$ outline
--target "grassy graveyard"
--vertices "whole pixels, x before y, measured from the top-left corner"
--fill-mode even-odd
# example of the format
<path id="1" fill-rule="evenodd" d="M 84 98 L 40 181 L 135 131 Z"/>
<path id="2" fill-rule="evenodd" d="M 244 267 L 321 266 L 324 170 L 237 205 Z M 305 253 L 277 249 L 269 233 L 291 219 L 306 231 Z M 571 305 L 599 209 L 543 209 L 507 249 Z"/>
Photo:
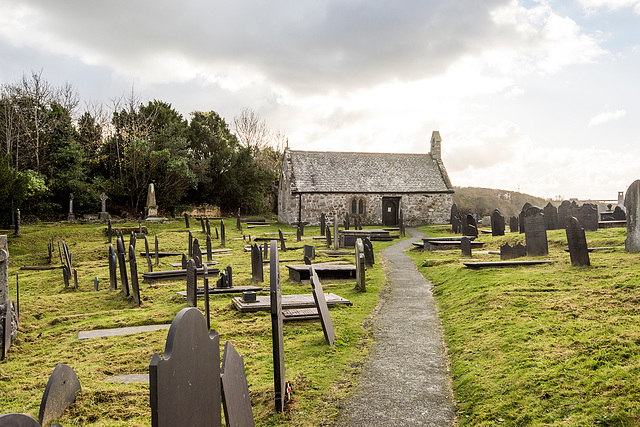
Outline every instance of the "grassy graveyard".
<path id="1" fill-rule="evenodd" d="M 148 426 L 151 422 L 148 383 L 124 383 L 109 381 L 112 376 L 130 374 L 146 374 L 153 354 L 164 352 L 167 330 L 78 341 L 78 332 L 91 330 L 170 323 L 179 310 L 186 306 L 186 299 L 175 292 L 185 290 L 186 280 L 146 284 L 142 282 L 142 273 L 146 271 L 146 259 L 138 254 L 144 250 L 144 239 L 138 239 L 136 247 L 142 306 L 136 308 L 131 297 L 124 297 L 118 275 L 118 291 L 109 290 L 108 253 L 109 245 L 104 224 L 55 224 L 23 225 L 21 238 L 9 234 L 10 268 L 10 292 L 13 300 L 16 295 L 16 272 L 20 276 L 20 321 L 19 334 L 4 361 L 0 362 L 0 406 L 3 413 L 18 412 L 37 418 L 40 401 L 48 379 L 57 363 L 66 363 L 76 371 L 82 386 L 82 393 L 59 421 L 64 425 L 129 426 Z M 336 335 L 335 348 L 327 346 L 319 321 L 284 322 L 284 345 L 286 377 L 291 384 L 293 394 L 283 414 L 277 414 L 274 409 L 273 373 L 271 339 L 271 320 L 269 312 L 243 313 L 236 310 L 231 301 L 236 294 L 211 295 L 211 327 L 220 334 L 221 354 L 226 340 L 231 341 L 244 360 L 256 425 L 316 426 L 329 422 L 338 413 L 336 402 L 348 392 L 367 352 L 370 338 L 367 320 L 378 303 L 378 295 L 384 285 L 384 274 L 378 261 L 373 268 L 367 270 L 367 293 L 354 291 L 355 279 L 322 282 L 325 292 L 334 293 L 353 302 L 353 306 L 335 306 L 330 309 Z M 234 218 L 226 220 L 226 248 L 232 249 L 232 253 L 213 256 L 219 269 L 232 265 L 234 286 L 252 285 L 250 252 L 244 252 L 243 235 L 262 236 L 266 233 L 294 232 L 287 236 L 287 247 L 301 247 L 305 244 L 314 244 L 318 250 L 327 248 L 324 240 L 305 240 L 296 243 L 295 229 L 279 223 L 270 226 L 237 231 Z M 147 223 L 150 249 L 154 247 L 154 235 L 158 235 L 160 252 L 187 252 L 188 236 L 183 220 L 165 224 Z M 78 272 L 78 289 L 65 289 L 57 243 L 66 241 L 73 256 L 73 266 Z M 297 283 L 288 279 L 287 262 L 280 262 L 283 295 L 311 293 L 309 282 Z M 23 266 L 47 265 L 47 240 L 54 240 L 53 270 L 19 270 Z M 280 260 L 291 260 L 290 264 L 302 264 L 302 250 L 280 252 Z M 206 254 L 205 235 L 192 217 L 190 228 Z M 171 270 L 170 262 L 180 262 L 180 257 L 166 257 L 153 270 Z M 319 254 L 314 262 L 353 261 L 353 256 L 333 258 Z M 220 221 L 211 221 L 213 249 L 222 248 L 212 228 Z M 307 227 L 304 236 L 319 236 L 319 227 Z M 376 253 L 394 242 L 373 242 Z M 137 227 L 137 223 L 114 223 L 114 227 Z M 266 263 L 264 287 L 268 287 L 269 269 Z M 99 278 L 100 290 L 94 291 L 94 277 Z M 200 297 L 198 306 L 204 313 L 204 303 Z M 215 276 L 210 278 L 210 285 L 215 286 Z"/>
<path id="2" fill-rule="evenodd" d="M 451 367 L 455 397 L 459 408 L 460 425 L 564 425 L 632 426 L 640 424 L 640 282 L 638 276 L 640 255 L 624 252 L 625 227 L 586 232 L 588 247 L 614 247 L 590 253 L 591 267 L 573 267 L 569 260 L 565 230 L 548 231 L 549 255 L 533 258 L 554 260 L 554 264 L 540 266 L 473 270 L 465 268 L 460 260 L 460 251 L 435 252 L 409 252 L 424 275 L 434 283 L 434 290 L 445 332 Z M 486 242 L 484 249 L 498 251 L 501 244 L 525 243 L 524 234 L 508 233 L 500 238 L 480 233 L 479 240 Z M 446 227 L 423 227 L 430 237 L 451 235 Z M 474 253 L 474 258 L 483 261 L 499 261 L 499 255 Z"/>

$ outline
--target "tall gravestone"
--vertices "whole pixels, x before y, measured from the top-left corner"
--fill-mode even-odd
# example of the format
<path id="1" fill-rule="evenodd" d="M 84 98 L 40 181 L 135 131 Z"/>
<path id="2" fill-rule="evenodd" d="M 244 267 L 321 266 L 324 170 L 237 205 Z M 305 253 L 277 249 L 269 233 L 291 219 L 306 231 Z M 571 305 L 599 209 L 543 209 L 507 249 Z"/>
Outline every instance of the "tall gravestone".
<path id="1" fill-rule="evenodd" d="M 186 271 L 187 295 L 187 305 L 190 307 L 197 307 L 197 271 L 194 259 L 190 259 L 187 263 Z"/>
<path id="2" fill-rule="evenodd" d="M 153 264 L 151 260 L 150 250 L 147 236 L 145 234 L 144 238 L 145 242 L 145 256 L 147 263 L 147 271 L 152 273 L 153 269 Z"/>
<path id="3" fill-rule="evenodd" d="M 333 347 L 335 340 L 335 333 L 332 321 L 329 312 L 322 285 L 314 268 L 310 266 L 310 280 L 312 288 L 312 292 L 317 309 L 323 331 L 327 344 Z"/>
<path id="4" fill-rule="evenodd" d="M 640 180 L 635 180 L 628 188 L 625 195 L 624 205 L 626 210 L 627 224 L 627 236 L 625 242 L 625 250 L 628 252 L 640 252 Z"/>
<path id="5" fill-rule="evenodd" d="M 101 193 L 100 197 L 101 203 L 101 211 L 98 216 L 98 219 L 102 220 L 106 220 L 110 219 L 110 215 L 109 214 L 106 210 L 106 201 L 108 200 L 108 196 L 104 193 Z"/>
<path id="6" fill-rule="evenodd" d="M 590 266 L 590 262 L 587 243 L 584 228 L 582 228 L 577 218 L 573 217 L 570 217 L 567 222 L 566 234 L 567 238 L 571 262 L 573 266 Z"/>
<path id="7" fill-rule="evenodd" d="M 114 250 L 113 245 L 109 244 L 109 264 L 110 286 L 110 290 L 117 290 L 117 258 Z"/>
<path id="8" fill-rule="evenodd" d="M 504 217 L 498 209 L 495 209 L 491 216 L 491 224 L 492 236 L 503 236 L 505 233 L 505 221 Z"/>
<path id="9" fill-rule="evenodd" d="M 270 308 L 272 324 L 272 336 L 273 356 L 274 370 L 275 408 L 277 412 L 283 412 L 286 395 L 286 386 L 283 341 L 283 319 L 281 298 L 280 275 L 277 241 L 272 240 L 270 246 Z"/>
<path id="10" fill-rule="evenodd" d="M 212 243 L 211 236 L 208 234 L 206 238 L 206 245 L 207 261 L 210 262 L 212 261 Z"/>
<path id="11" fill-rule="evenodd" d="M 224 247 L 226 246 L 226 237 L 224 221 L 222 220 L 221 219 L 220 228 L 220 232 L 221 246 Z"/>
<path id="12" fill-rule="evenodd" d="M 157 217 L 158 213 L 158 207 L 156 201 L 155 188 L 153 183 L 150 183 L 148 187 L 146 210 L 147 217 Z"/>
<path id="13" fill-rule="evenodd" d="M 140 306 L 140 294 L 138 277 L 137 268 L 137 263 L 135 251 L 134 247 L 130 246 L 129 254 L 129 258 L 131 281 L 131 289 L 134 302 L 136 306 Z"/>
<path id="14" fill-rule="evenodd" d="M 355 243 L 355 253 L 356 275 L 356 290 L 360 292 L 366 292 L 366 282 L 364 246 L 362 239 L 358 238 Z"/>
<path id="15" fill-rule="evenodd" d="M 349 230 L 350 226 L 350 216 L 348 212 L 345 213 L 344 228 L 345 230 Z"/>
<path id="16" fill-rule="evenodd" d="M 250 427 L 255 426 L 252 411 L 248 386 L 243 359 L 241 355 L 237 352 L 231 343 L 228 340 L 225 344 L 221 373 L 222 397 L 225 418 L 227 426 L 235 426 Z"/>
<path id="17" fill-rule="evenodd" d="M 372 243 L 370 239 L 366 237 L 365 236 L 362 240 L 364 248 L 365 260 L 365 265 L 368 267 L 372 267 L 375 263 L 375 257 L 373 248 Z"/>
<path id="18" fill-rule="evenodd" d="M 193 255 L 192 255 L 195 262 L 197 268 L 202 268 L 203 263 L 202 258 L 202 252 L 200 246 L 199 241 L 196 237 L 193 242 Z"/>
<path id="19" fill-rule="evenodd" d="M 122 291 L 126 297 L 130 295 L 129 289 L 129 285 L 126 268 L 125 259 L 125 254 L 124 245 L 122 237 L 117 238 L 117 250 L 118 262 L 120 271 Z"/>
<path id="20" fill-rule="evenodd" d="M 512 233 L 517 233 L 519 230 L 519 222 L 517 217 L 515 216 L 511 216 L 509 221 L 510 231 Z"/>
<path id="21" fill-rule="evenodd" d="M 459 215 L 457 215 L 452 218 L 451 226 L 452 225 L 451 231 L 456 234 L 461 233 L 462 227 L 462 221 Z"/>
<path id="22" fill-rule="evenodd" d="M 338 249 L 339 251 L 339 239 L 338 226 L 339 228 L 338 222 L 338 218 L 337 213 L 335 216 L 334 214 L 333 225 L 333 236 L 334 234 L 333 243 L 333 249 L 337 251 Z"/>
<path id="23" fill-rule="evenodd" d="M 525 225 L 524 227 L 525 221 L 525 216 L 526 210 L 533 206 L 528 202 L 526 202 L 523 206 L 523 207 L 519 215 L 519 230 L 520 234 L 525 233 Z"/>
<path id="24" fill-rule="evenodd" d="M 585 203 L 580 207 L 578 208 L 575 216 L 579 221 L 583 228 L 587 231 L 597 231 L 598 227 L 599 217 L 598 212 L 598 208 L 596 204 L 589 203 Z"/>
<path id="25" fill-rule="evenodd" d="M 325 236 L 326 218 L 325 214 L 323 213 L 321 213 L 320 218 L 320 234 L 321 236 Z"/>
<path id="26" fill-rule="evenodd" d="M 9 294 L 9 289 L 8 285 L 9 281 L 8 268 L 9 261 L 8 242 L 6 235 L 1 235 L 0 238 L 0 342 L 0 358 L 3 359 L 7 352 L 11 343 L 12 328 L 11 325 L 11 304 Z"/>
<path id="27" fill-rule="evenodd" d="M 331 231 L 329 226 L 326 226 L 326 230 L 325 234 L 327 247 L 331 248 L 332 242 Z"/>
<path id="28" fill-rule="evenodd" d="M 75 222 L 76 219 L 73 210 L 73 203 L 74 197 L 73 193 L 70 193 L 69 196 L 69 205 L 68 218 L 68 222 Z"/>
<path id="29" fill-rule="evenodd" d="M 264 282 L 264 273 L 262 259 L 262 255 L 260 250 L 257 244 L 253 244 L 251 247 L 251 254 L 252 276 L 252 280 L 259 282 Z"/>
<path id="30" fill-rule="evenodd" d="M 48 381 L 42 397 L 38 418 L 40 423 L 44 426 L 51 424 L 51 422 L 60 417 L 64 413 L 65 409 L 75 401 L 77 394 L 81 393 L 81 385 L 78 377 L 74 370 L 69 366 L 65 364 L 58 364 L 55 368 Z"/>
<path id="31" fill-rule="evenodd" d="M 462 226 L 462 235 L 467 236 L 477 237 L 478 235 L 477 222 L 474 216 L 470 214 L 465 216 Z"/>
<path id="32" fill-rule="evenodd" d="M 547 230 L 554 230 L 558 229 L 558 211 L 556 207 L 551 204 L 549 201 L 543 210 L 545 221 L 545 226 Z"/>
<path id="33" fill-rule="evenodd" d="M 453 203 L 451 207 L 450 214 L 450 218 L 449 223 L 453 225 L 454 221 L 454 217 L 455 219 L 458 215 L 458 207 L 456 203 Z"/>
<path id="34" fill-rule="evenodd" d="M 21 214 L 19 209 L 17 209 L 16 212 L 15 230 L 14 234 L 17 236 L 20 236 L 21 234 Z"/>
<path id="35" fill-rule="evenodd" d="M 189 213 L 185 212 L 184 211 L 185 224 L 185 228 L 188 229 L 190 228 L 189 215 Z"/>
<path id="36" fill-rule="evenodd" d="M 543 211 L 536 207 L 531 207 L 525 211 L 525 236 L 527 252 L 528 256 L 540 256 L 548 254 L 548 245 Z"/>
<path id="37" fill-rule="evenodd" d="M 216 331 L 209 331 L 202 313 L 197 308 L 184 308 L 175 317 L 169 330 L 163 356 L 154 353 L 149 366 L 149 381 L 152 427 L 193 426 L 208 426 L 217 427 L 221 426 L 221 397 L 219 336 Z"/>
<path id="38" fill-rule="evenodd" d="M 571 203 L 565 199 L 558 207 L 557 211 L 558 217 L 558 228 L 565 229 L 567 225 L 567 221 L 570 216 L 572 216 L 571 211 Z"/>

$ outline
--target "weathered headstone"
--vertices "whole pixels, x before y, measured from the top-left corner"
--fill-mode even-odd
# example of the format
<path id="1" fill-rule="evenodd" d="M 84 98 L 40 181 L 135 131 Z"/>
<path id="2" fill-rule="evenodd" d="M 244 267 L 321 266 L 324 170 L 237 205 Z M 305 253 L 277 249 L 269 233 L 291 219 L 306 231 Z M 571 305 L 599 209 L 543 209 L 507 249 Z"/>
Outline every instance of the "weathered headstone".
<path id="1" fill-rule="evenodd" d="M 183 270 L 187 268 L 189 260 L 188 256 L 184 253 L 182 254 L 181 263 L 181 267 Z"/>
<path id="2" fill-rule="evenodd" d="M 223 248 L 226 244 L 225 225 L 223 220 L 221 220 L 220 227 L 220 232 L 221 246 L 223 246 Z"/>
<path id="3" fill-rule="evenodd" d="M 520 234 L 525 233 L 525 225 L 524 227 L 525 221 L 525 214 L 526 210 L 533 206 L 528 202 L 526 202 L 523 206 L 523 207 L 519 215 L 519 230 Z"/>
<path id="4" fill-rule="evenodd" d="M 505 233 L 505 221 L 504 217 L 498 209 L 495 209 L 491 216 L 491 224 L 492 236 L 503 236 Z"/>
<path id="5" fill-rule="evenodd" d="M 0 345 L 0 359 L 4 359 L 11 344 L 11 336 L 12 332 L 11 321 L 11 304 L 9 294 L 9 277 L 8 270 L 9 260 L 8 241 L 6 235 L 1 235 L 0 238 L 0 322 Z"/>
<path id="6" fill-rule="evenodd" d="M 465 236 L 470 236 L 477 237 L 478 235 L 477 223 L 475 217 L 472 215 L 468 215 L 465 217 L 463 217 L 462 230 L 462 234 Z"/>
<path id="7" fill-rule="evenodd" d="M 40 423 L 26 414 L 16 413 L 9 413 L 7 414 L 0 414 L 0 427 L 41 427 Z M 51 427 L 56 427 L 55 424 Z"/>
<path id="8" fill-rule="evenodd" d="M 186 273 L 186 280 L 187 288 L 186 292 L 187 300 L 187 305 L 190 307 L 197 307 L 197 272 L 195 262 L 192 258 L 187 262 Z"/>
<path id="9" fill-rule="evenodd" d="M 562 229 L 566 229 L 568 217 L 573 216 L 571 212 L 571 203 L 565 199 L 558 207 L 557 211 L 558 215 L 558 228 Z"/>
<path id="10" fill-rule="evenodd" d="M 193 242 L 193 252 L 192 256 L 196 264 L 197 269 L 198 268 L 202 268 L 203 263 L 202 258 L 202 252 L 200 246 L 199 241 L 196 237 Z"/>
<path id="11" fill-rule="evenodd" d="M 333 347 L 335 340 L 335 333 L 322 286 L 314 267 L 310 267 L 310 280 L 312 288 L 312 292 L 317 309 L 318 315 L 319 315 L 323 331 L 327 344 Z"/>
<path id="12" fill-rule="evenodd" d="M 209 237 L 211 235 L 211 231 L 209 218 L 207 218 L 206 221 L 206 233 Z M 217 228 L 216 230 L 216 239 L 217 237 Z"/>
<path id="13" fill-rule="evenodd" d="M 253 417 L 248 386 L 243 359 L 228 340 L 225 344 L 221 373 L 222 397 L 225 419 L 228 426 L 245 426 L 250 427 L 255 425 Z"/>
<path id="14" fill-rule="evenodd" d="M 240 212 L 238 212 L 237 217 L 236 223 L 236 227 L 238 231 L 242 232 L 242 226 L 241 221 Z"/>
<path id="15" fill-rule="evenodd" d="M 147 263 L 147 271 L 152 273 L 153 269 L 153 263 L 152 263 L 149 249 L 149 245 L 147 236 L 145 234 L 144 238 L 145 242 L 145 255 Z"/>
<path id="16" fill-rule="evenodd" d="M 536 207 L 531 207 L 525 211 L 525 234 L 527 254 L 530 256 L 540 256 L 548 254 L 548 244 L 543 211 Z"/>
<path id="17" fill-rule="evenodd" d="M 146 206 L 146 213 L 147 217 L 157 217 L 158 213 L 158 207 L 156 201 L 155 188 L 153 183 L 150 183 L 148 187 L 147 199 Z"/>
<path id="18" fill-rule="evenodd" d="M 306 257 L 310 259 L 315 259 L 315 246 L 309 245 L 304 245 L 303 250 L 303 257 Z"/>
<path id="19" fill-rule="evenodd" d="M 257 244 L 251 245 L 251 254 L 252 276 L 252 280 L 259 282 L 264 282 L 264 273 L 262 259 L 262 255 L 260 250 Z"/>
<path id="20" fill-rule="evenodd" d="M 206 238 L 206 245 L 207 257 L 207 261 L 210 262 L 212 261 L 212 244 L 211 235 L 208 234 Z"/>
<path id="21" fill-rule="evenodd" d="M 332 244 L 331 231 L 329 226 L 326 226 L 326 230 L 325 234 L 327 247 L 331 247 Z"/>
<path id="22" fill-rule="evenodd" d="M 126 297 L 130 295 L 129 289 L 129 285 L 126 268 L 125 259 L 124 243 L 120 236 L 117 240 L 117 249 L 118 263 L 120 271 L 122 291 Z"/>
<path id="23" fill-rule="evenodd" d="M 596 204 L 589 203 L 585 203 L 577 209 L 576 215 L 575 215 L 582 227 L 587 231 L 597 231 L 598 227 L 599 217 L 598 212 L 598 208 Z"/>
<path id="24" fill-rule="evenodd" d="M 99 291 L 99 278 L 96 276 L 94 279 L 94 291 Z"/>
<path id="25" fill-rule="evenodd" d="M 625 195 L 624 205 L 626 210 L 627 222 L 627 236 L 625 242 L 625 250 L 628 252 L 640 252 L 640 180 L 635 180 L 628 188 Z"/>
<path id="26" fill-rule="evenodd" d="M 372 243 L 370 239 L 366 237 L 365 236 L 362 240 L 364 246 L 365 264 L 368 267 L 372 267 L 375 263 L 375 257 L 373 248 Z"/>
<path id="27" fill-rule="evenodd" d="M 320 216 L 320 234 L 321 236 L 325 236 L 326 218 L 326 217 L 323 211 Z"/>
<path id="28" fill-rule="evenodd" d="M 356 275 L 356 285 L 355 289 L 360 292 L 366 292 L 366 283 L 364 245 L 361 238 L 357 238 L 355 244 L 355 253 Z"/>
<path id="29" fill-rule="evenodd" d="M 272 240 L 270 246 L 270 297 L 272 328 L 272 339 L 273 351 L 274 373 L 275 408 L 277 412 L 283 412 L 286 395 L 286 386 L 283 341 L 283 319 L 281 297 L 279 259 L 278 255 L 277 242 Z"/>
<path id="30" fill-rule="evenodd" d="M 129 259 L 131 279 L 131 289 L 134 302 L 136 306 L 140 306 L 140 294 L 138 277 L 137 268 L 137 263 L 135 251 L 134 247 L 130 245 L 129 254 Z"/>
<path id="31" fill-rule="evenodd" d="M 155 254 L 155 265 L 158 266 L 159 264 L 159 246 L 158 237 L 156 233 L 155 238 L 155 248 L 154 246 Z"/>
<path id="32" fill-rule="evenodd" d="M 500 256 L 501 260 L 507 260 L 526 256 L 527 252 L 526 247 L 519 243 L 511 247 L 508 243 L 500 246 Z"/>
<path id="33" fill-rule="evenodd" d="M 202 233 L 206 233 L 205 221 L 204 217 L 202 217 L 200 218 Z M 208 218 L 207 219 L 208 221 Z"/>
<path id="34" fill-rule="evenodd" d="M 185 228 L 189 229 L 190 227 L 189 219 L 189 215 L 186 211 L 184 214 L 185 222 Z"/>
<path id="35" fill-rule="evenodd" d="M 188 234 L 188 251 L 187 253 L 188 257 L 193 257 L 193 236 L 191 231 L 189 231 Z"/>
<path id="36" fill-rule="evenodd" d="M 616 220 L 626 220 L 626 215 L 624 211 L 620 206 L 616 206 L 613 212 L 613 219 Z"/>
<path id="37" fill-rule="evenodd" d="M 70 193 L 69 196 L 69 205 L 68 218 L 68 222 L 75 222 L 76 219 L 73 210 L 73 203 L 74 197 L 73 193 Z"/>
<path id="38" fill-rule="evenodd" d="M 458 215 L 458 207 L 456 203 L 453 203 L 451 207 L 450 214 L 450 218 L 449 223 L 452 224 L 454 223 L 454 217 L 455 219 Z"/>
<path id="39" fill-rule="evenodd" d="M 109 265 L 110 285 L 110 289 L 113 290 L 117 289 L 117 258 L 114 250 L 113 245 L 109 244 Z"/>
<path id="40" fill-rule="evenodd" d="M 554 230 L 558 229 L 558 211 L 556 207 L 549 202 L 546 205 L 543 210 L 545 222 L 545 226 L 547 230 Z"/>
<path id="41" fill-rule="evenodd" d="M 284 237 L 282 232 L 281 229 L 278 229 L 280 246 L 280 250 L 285 251 L 286 251 L 286 247 Z"/>
<path id="42" fill-rule="evenodd" d="M 472 257 L 471 241 L 468 237 L 464 236 L 461 239 L 461 248 L 462 256 L 465 257 Z"/>
<path id="43" fill-rule="evenodd" d="M 203 278 L 204 298 L 205 314 L 206 324 L 207 330 L 210 330 L 210 292 L 209 285 L 208 268 L 205 263 L 203 266 Z"/>
<path id="44" fill-rule="evenodd" d="M 112 223 L 110 217 L 107 221 L 107 228 L 108 242 L 111 243 L 112 241 Z"/>
<path id="45" fill-rule="evenodd" d="M 350 226 L 350 216 L 348 212 L 346 212 L 345 215 L 344 224 L 344 228 L 345 230 L 349 230 Z"/>
<path id="46" fill-rule="evenodd" d="M 338 249 L 339 251 L 339 243 L 338 222 L 338 218 L 337 214 L 335 214 L 333 220 L 333 233 L 334 237 L 333 242 L 333 249 L 337 251 Z"/>
<path id="47" fill-rule="evenodd" d="M 566 234 L 567 238 L 571 262 L 572 266 L 590 266 L 590 262 L 587 243 L 584 229 L 580 225 L 578 219 L 574 217 L 570 217 L 567 222 Z"/>
<path id="48" fill-rule="evenodd" d="M 452 218 L 452 223 L 451 221 L 452 226 L 451 231 L 456 234 L 461 233 L 462 226 L 462 222 L 460 217 L 458 216 L 456 216 Z"/>
<path id="49" fill-rule="evenodd" d="M 176 315 L 169 330 L 164 355 L 154 354 L 149 367 L 149 380 L 152 427 L 175 426 L 221 426 L 220 356 L 219 351 L 219 337 L 217 332 L 208 330 L 202 313 L 197 308 L 184 308 Z"/>
<path id="50" fill-rule="evenodd" d="M 513 233 L 517 233 L 519 230 L 519 222 L 517 217 L 515 216 L 511 216 L 510 219 L 510 232 Z"/>
<path id="51" fill-rule="evenodd" d="M 44 426 L 48 425 L 54 420 L 60 417 L 68 407 L 75 401 L 77 394 L 81 393 L 81 385 L 77 375 L 71 367 L 65 364 L 58 364 L 55 368 L 49 379 L 42 397 L 38 418 L 40 423 Z"/>

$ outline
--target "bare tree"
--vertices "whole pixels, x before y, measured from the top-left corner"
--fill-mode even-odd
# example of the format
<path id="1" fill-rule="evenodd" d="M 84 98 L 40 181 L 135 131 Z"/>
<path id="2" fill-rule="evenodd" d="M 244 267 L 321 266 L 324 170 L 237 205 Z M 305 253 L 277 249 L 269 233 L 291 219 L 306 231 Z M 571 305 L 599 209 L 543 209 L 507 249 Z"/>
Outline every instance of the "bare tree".
<path id="1" fill-rule="evenodd" d="M 271 134 L 264 119 L 261 120 L 258 114 L 250 108 L 246 107 L 242 109 L 241 113 L 233 118 L 232 130 L 235 134 L 240 144 L 248 148 L 260 150 L 270 144 Z"/>

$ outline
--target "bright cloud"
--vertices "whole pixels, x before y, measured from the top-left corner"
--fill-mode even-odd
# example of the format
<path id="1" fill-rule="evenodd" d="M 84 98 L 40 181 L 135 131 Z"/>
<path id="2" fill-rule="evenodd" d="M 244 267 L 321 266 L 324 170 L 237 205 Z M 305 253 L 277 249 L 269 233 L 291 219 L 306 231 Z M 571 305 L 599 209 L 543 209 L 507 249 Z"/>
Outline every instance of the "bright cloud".
<path id="1" fill-rule="evenodd" d="M 640 0 L 578 0 L 578 3 L 586 10 L 592 13 L 596 9 L 604 8 L 610 10 L 617 10 L 625 8 L 632 8 L 636 14 L 640 14 Z"/>
<path id="2" fill-rule="evenodd" d="M 626 110 L 622 109 L 621 110 L 611 111 L 606 111 L 597 115 L 590 120 L 588 126 L 590 127 L 599 125 L 603 124 L 612 120 L 618 119 L 626 115 Z"/>

